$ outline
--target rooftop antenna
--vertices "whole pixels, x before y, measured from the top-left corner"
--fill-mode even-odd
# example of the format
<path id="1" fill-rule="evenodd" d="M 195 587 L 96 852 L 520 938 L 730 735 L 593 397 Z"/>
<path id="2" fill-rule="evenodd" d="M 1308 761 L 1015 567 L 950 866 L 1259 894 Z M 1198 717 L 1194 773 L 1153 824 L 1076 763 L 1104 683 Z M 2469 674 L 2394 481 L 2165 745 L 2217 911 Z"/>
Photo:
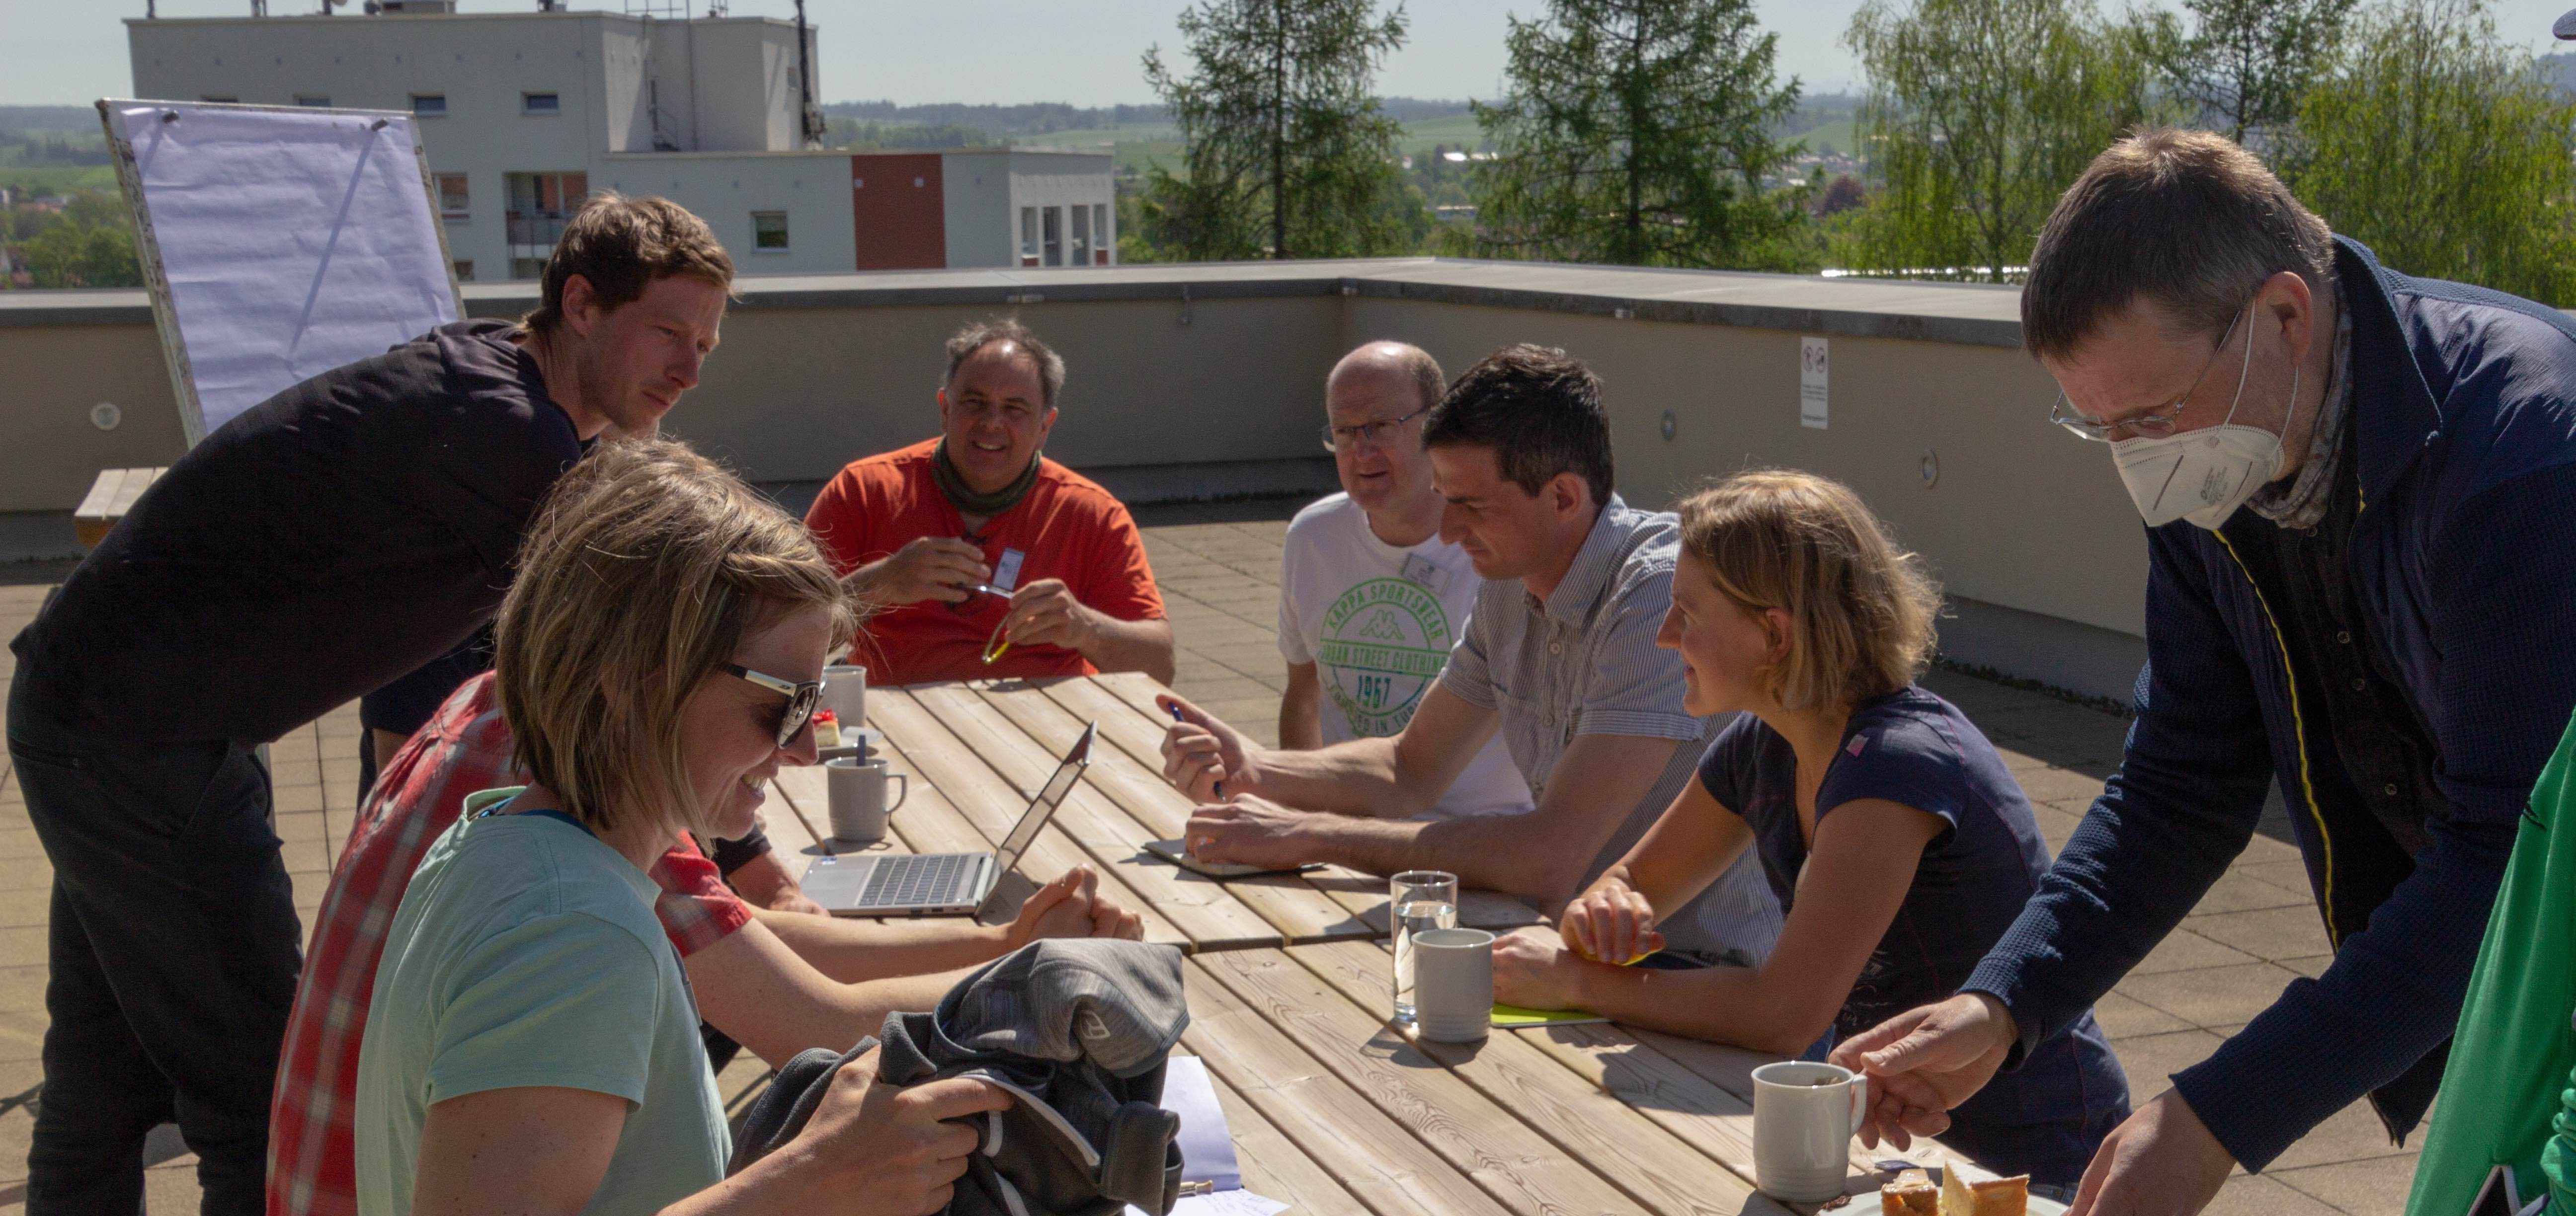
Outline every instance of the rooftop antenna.
<path id="1" fill-rule="evenodd" d="M 800 112 L 801 129 L 805 144 L 810 147 L 821 145 L 828 129 L 815 103 L 809 49 L 810 33 L 806 17 L 805 0 L 795 0 L 796 22 L 799 58 Z"/>

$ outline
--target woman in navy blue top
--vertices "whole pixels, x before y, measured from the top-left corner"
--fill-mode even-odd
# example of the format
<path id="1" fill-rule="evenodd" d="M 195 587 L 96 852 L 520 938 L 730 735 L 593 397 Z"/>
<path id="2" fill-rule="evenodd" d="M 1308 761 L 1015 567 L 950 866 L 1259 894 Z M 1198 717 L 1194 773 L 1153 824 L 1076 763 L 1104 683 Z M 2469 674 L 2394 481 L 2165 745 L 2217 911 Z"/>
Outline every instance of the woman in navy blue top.
<path id="1" fill-rule="evenodd" d="M 1989 741 L 1957 708 L 1912 682 L 1931 653 L 1938 590 L 1849 489 L 1806 473 L 1766 471 L 1740 474 L 1681 503 L 1682 550 L 1660 644 L 1683 655 L 1687 710 L 1696 715 L 1742 712 L 1709 746 L 1697 778 L 1628 854 L 1566 908 L 1558 933 L 1522 932 L 1496 944 L 1498 996 L 1525 1007 L 1590 1009 L 1624 1022 L 1791 1056 L 1954 993 L 2033 893 L 2051 858 L 2025 797 Z M 1982 1164 L 2060 1193 L 2072 1191 L 2102 1139 L 2129 1114 L 2125 1077 L 2089 1013 L 1951 1112 L 1943 1143 Z M 1661 949 L 1656 910 L 1681 907 L 1748 847 L 1755 850 L 1788 917 L 1774 952 L 1759 968 L 1664 969 L 1622 966 Z"/>

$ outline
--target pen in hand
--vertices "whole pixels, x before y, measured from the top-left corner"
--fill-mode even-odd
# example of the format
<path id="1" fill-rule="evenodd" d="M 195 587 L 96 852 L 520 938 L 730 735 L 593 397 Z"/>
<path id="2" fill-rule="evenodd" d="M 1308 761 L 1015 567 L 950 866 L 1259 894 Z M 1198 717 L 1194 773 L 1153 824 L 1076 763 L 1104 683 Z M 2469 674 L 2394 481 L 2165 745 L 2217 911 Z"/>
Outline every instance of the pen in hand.
<path id="1" fill-rule="evenodd" d="M 1177 704 L 1172 704 L 1167 707 L 1170 714 L 1175 722 L 1187 722 Z M 1222 781 L 1212 782 L 1212 793 L 1219 799 L 1223 798 Z"/>

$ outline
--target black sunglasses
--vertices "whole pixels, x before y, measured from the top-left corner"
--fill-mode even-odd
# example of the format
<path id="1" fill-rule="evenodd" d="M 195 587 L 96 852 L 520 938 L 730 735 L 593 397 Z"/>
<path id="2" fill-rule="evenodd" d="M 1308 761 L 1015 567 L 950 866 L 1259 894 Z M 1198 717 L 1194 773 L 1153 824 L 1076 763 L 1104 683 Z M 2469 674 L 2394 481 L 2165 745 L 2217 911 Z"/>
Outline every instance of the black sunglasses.
<path id="1" fill-rule="evenodd" d="M 757 686 L 780 693 L 788 698 L 788 704 L 780 720 L 776 741 L 779 748 L 787 748 L 805 728 L 817 710 L 823 688 L 822 680 L 799 682 L 776 677 L 728 662 L 719 665 L 721 670 Z"/>

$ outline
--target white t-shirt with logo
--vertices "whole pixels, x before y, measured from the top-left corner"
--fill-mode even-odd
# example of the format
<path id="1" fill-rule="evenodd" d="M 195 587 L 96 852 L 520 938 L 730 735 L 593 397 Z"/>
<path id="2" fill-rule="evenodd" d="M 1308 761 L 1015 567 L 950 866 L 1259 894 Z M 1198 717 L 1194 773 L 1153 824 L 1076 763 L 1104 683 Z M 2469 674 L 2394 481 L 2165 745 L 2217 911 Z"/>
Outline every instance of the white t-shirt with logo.
<path id="1" fill-rule="evenodd" d="M 1304 508 L 1289 525 L 1283 549 L 1278 635 L 1280 651 L 1289 664 L 1314 663 L 1321 686 L 1321 738 L 1327 745 L 1356 738 L 1393 736 L 1401 732 L 1428 693 L 1464 631 L 1481 583 L 1463 549 L 1434 537 L 1407 549 L 1389 545 L 1371 531 L 1365 511 L 1338 492 Z M 1530 794 L 1498 732 L 1432 809 L 1440 817 L 1519 812 L 1531 807 Z"/>

